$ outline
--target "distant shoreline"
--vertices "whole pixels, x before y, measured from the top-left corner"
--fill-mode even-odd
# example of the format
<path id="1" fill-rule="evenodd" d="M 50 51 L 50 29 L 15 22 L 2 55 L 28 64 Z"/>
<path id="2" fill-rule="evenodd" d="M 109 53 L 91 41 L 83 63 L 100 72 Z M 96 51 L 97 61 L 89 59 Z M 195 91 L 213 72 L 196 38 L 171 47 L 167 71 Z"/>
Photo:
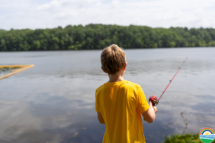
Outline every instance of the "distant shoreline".
<path id="1" fill-rule="evenodd" d="M 69 51 L 67 52 L 72 51 L 100 51 L 104 49 L 81 49 L 79 50 L 39 50 L 35 51 L 37 50 L 32 51 L 34 50 L 30 51 L 0 51 L 0 53 L 6 53 L 21 52 L 58 52 L 63 51 L 61 52 L 65 51 L 63 52 Z M 125 50 L 151 50 L 149 49 L 153 50 L 166 49 L 190 49 L 188 48 L 193 49 L 208 48 L 215 48 L 215 47 L 175 47 L 173 48 L 122 48 Z"/>
<path id="2" fill-rule="evenodd" d="M 90 24 L 85 26 L 80 25 L 74 26 L 69 25 L 64 28 L 60 27 L 49 29 L 37 29 L 33 30 L 29 29 L 16 30 L 12 29 L 8 31 L 0 29 L 0 51 L 44 51 L 67 50 L 95 50 L 102 49 L 114 43 L 125 49 L 134 49 L 169 48 L 173 48 L 208 47 L 215 47 L 215 29 L 211 28 L 192 28 L 182 27 L 160 28 L 153 28 L 146 26 L 137 26 L 133 25 L 127 26 L 110 25 L 94 24 Z M 135 47 L 143 47 L 141 48 L 133 48 Z"/>

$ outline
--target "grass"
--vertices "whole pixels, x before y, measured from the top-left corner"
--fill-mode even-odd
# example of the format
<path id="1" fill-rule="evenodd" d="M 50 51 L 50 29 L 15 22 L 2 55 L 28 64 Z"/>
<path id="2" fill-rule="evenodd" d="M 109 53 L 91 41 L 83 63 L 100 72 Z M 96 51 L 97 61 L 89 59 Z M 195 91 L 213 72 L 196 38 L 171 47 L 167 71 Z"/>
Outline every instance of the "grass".
<path id="1" fill-rule="evenodd" d="M 10 76 L 20 72 L 24 70 L 28 69 L 32 67 L 34 67 L 34 65 L 0 65 L 0 80 L 4 78 L 6 78 Z M 11 73 L 8 73 L 9 72 Z"/>
<path id="2" fill-rule="evenodd" d="M 19 67 L 13 67 L 11 68 L 5 67 L 1 68 L 0 67 L 0 71 L 8 71 L 14 69 L 21 68 Z"/>
<path id="3" fill-rule="evenodd" d="M 9 68 L 5 68 L 7 67 L 3 68 L 0 68 L 1 71 L 7 71 L 11 69 Z"/>
<path id="4" fill-rule="evenodd" d="M 4 74 L 10 72 L 12 72 L 12 69 L 10 68 L 0 68 L 0 74 Z"/>
<path id="5" fill-rule="evenodd" d="M 165 139 L 164 143 L 203 143 L 200 139 L 198 134 L 193 135 L 191 134 L 187 134 L 183 135 L 175 135 L 169 136 Z M 211 143 L 215 143 L 215 139 L 214 141 Z"/>

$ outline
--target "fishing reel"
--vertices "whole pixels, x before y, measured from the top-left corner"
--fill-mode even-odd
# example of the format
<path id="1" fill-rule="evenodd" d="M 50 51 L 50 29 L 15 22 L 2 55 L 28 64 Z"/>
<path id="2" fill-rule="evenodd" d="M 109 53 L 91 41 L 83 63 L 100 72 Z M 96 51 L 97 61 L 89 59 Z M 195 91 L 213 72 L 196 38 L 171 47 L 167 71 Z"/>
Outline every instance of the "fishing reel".
<path id="1" fill-rule="evenodd" d="M 149 99 L 149 101 L 151 101 L 153 106 L 156 106 L 159 102 L 159 101 L 155 95 L 152 95 Z"/>

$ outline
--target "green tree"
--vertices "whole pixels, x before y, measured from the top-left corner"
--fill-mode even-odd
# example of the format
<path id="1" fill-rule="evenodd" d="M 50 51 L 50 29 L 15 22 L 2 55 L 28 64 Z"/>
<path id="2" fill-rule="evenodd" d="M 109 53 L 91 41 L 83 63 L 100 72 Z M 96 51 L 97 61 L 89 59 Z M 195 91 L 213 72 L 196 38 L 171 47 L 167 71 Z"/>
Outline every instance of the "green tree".
<path id="1" fill-rule="evenodd" d="M 6 43 L 4 39 L 1 39 L 0 44 L 0 51 L 7 51 L 7 48 Z"/>
<path id="2" fill-rule="evenodd" d="M 137 26 L 133 25 L 127 26 L 110 25 L 94 24 L 90 24 L 85 26 L 81 25 L 69 25 L 64 28 L 59 26 L 60 27 L 49 29 L 38 29 L 34 30 L 28 29 L 17 30 L 13 29 L 9 30 L 10 31 L 0 29 L 0 51 L 7 51 L 48 50 L 68 50 L 91 49 L 102 49 L 105 47 L 114 43 L 124 48 L 159 48 L 166 47 L 164 48 L 177 47 L 199 47 L 214 46 L 215 36 L 215 29 L 211 28 L 193 28 L 189 29 L 186 27 L 157 28 L 153 28 L 145 26 Z"/>

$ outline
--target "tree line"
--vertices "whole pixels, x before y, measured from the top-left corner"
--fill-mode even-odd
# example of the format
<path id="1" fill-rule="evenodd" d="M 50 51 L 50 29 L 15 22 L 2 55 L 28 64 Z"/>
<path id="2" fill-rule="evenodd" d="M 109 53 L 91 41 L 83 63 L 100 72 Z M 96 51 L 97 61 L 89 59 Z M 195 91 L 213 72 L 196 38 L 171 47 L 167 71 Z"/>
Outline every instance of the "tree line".
<path id="1" fill-rule="evenodd" d="M 145 26 L 137 26 L 133 25 L 127 26 L 110 25 L 94 24 L 90 24 L 85 26 L 79 25 L 69 25 L 64 28 L 60 27 L 55 28 L 51 29 L 38 29 L 34 30 L 28 29 L 16 30 L 12 29 L 8 31 L 0 29 L 0 51 L 17 51 L 58 50 L 70 50 L 93 49 L 102 49 L 105 47 L 114 43 L 124 48 L 157 48 L 186 47 L 206 47 L 215 46 L 215 29 L 211 28 L 191 28 L 189 29 L 185 27 L 158 28 L 153 28 Z"/>

